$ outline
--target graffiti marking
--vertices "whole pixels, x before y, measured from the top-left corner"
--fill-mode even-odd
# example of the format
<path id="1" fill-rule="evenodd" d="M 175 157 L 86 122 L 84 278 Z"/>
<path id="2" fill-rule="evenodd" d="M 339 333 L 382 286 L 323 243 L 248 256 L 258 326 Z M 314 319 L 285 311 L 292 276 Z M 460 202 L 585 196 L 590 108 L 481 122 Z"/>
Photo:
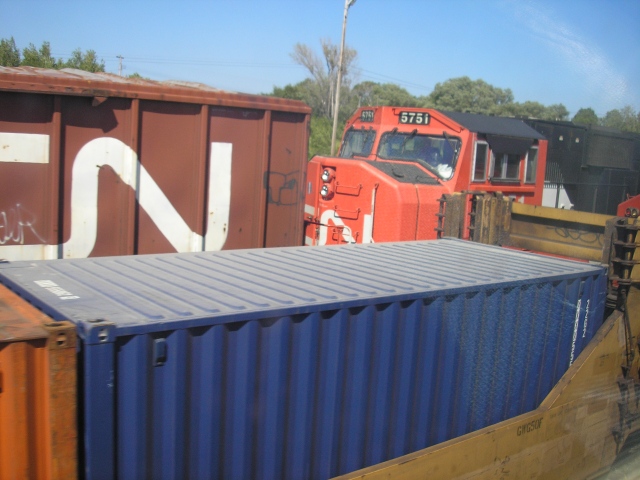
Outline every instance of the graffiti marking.
<path id="1" fill-rule="evenodd" d="M 47 242 L 38 233 L 35 226 L 37 222 L 36 216 L 19 203 L 7 210 L 0 212 L 0 245 L 4 245 L 10 242 L 23 245 L 25 240 L 25 232 L 31 232 L 42 244 Z"/>

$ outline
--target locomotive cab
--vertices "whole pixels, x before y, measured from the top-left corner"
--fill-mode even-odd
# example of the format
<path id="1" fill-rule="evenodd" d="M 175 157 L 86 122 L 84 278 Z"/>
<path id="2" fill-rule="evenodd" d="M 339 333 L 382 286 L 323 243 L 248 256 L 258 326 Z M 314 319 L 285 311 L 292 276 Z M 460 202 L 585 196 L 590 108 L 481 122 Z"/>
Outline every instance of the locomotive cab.
<path id="1" fill-rule="evenodd" d="M 500 192 L 521 202 L 539 205 L 542 199 L 546 150 L 546 141 L 543 136 L 518 119 L 400 107 L 362 107 L 346 123 L 338 157 L 314 156 L 308 166 L 305 211 L 305 244 L 314 245 L 436 239 L 441 196 L 460 191 Z"/>

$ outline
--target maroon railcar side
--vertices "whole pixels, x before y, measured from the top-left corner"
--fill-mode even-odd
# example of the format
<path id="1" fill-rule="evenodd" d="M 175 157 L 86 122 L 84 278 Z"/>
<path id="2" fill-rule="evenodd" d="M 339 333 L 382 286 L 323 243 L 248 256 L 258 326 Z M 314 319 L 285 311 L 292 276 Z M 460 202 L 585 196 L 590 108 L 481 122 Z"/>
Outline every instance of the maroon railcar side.
<path id="1" fill-rule="evenodd" d="M 309 107 L 298 101 L 221 91 L 201 84 L 150 81 L 67 69 L 59 71 L 26 67 L 14 68 L 0 67 L 0 250 L 0 258 L 18 260 L 211 250 L 301 245 L 303 236 L 302 215 L 304 202 L 303 185 L 306 171 Z"/>

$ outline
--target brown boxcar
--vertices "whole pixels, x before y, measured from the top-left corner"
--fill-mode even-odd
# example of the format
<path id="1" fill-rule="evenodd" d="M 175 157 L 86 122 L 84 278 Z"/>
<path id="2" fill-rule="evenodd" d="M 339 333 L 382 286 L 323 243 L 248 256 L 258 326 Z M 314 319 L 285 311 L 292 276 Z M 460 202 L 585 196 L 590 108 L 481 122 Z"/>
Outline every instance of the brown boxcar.
<path id="1" fill-rule="evenodd" d="M 76 338 L 75 327 L 69 322 L 55 322 L 5 287 L 0 286 L 0 479 L 68 479 L 77 477 L 77 435 Z"/>
<path id="2" fill-rule="evenodd" d="M 200 84 L 122 78 L 116 75 L 65 69 L 60 71 L 25 67 L 0 69 L 0 259 L 23 260 L 301 245 L 303 236 L 301 217 L 303 211 L 310 108 L 302 102 L 262 96 L 225 92 Z"/>

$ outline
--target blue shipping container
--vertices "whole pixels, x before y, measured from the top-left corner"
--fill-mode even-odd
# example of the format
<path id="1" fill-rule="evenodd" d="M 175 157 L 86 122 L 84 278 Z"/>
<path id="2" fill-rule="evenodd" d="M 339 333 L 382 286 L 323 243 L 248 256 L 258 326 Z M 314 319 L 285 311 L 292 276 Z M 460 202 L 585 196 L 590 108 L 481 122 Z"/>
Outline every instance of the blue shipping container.
<path id="1" fill-rule="evenodd" d="M 602 322 L 606 291 L 605 269 L 601 266 L 558 259 L 450 239 L 436 241 L 319 247 L 307 247 L 7 263 L 0 265 L 0 280 L 55 319 L 75 322 L 81 340 L 79 355 L 84 470 L 88 478 L 267 478 L 326 478 L 375 464 L 461 435 L 536 408 L 583 349 Z"/>

